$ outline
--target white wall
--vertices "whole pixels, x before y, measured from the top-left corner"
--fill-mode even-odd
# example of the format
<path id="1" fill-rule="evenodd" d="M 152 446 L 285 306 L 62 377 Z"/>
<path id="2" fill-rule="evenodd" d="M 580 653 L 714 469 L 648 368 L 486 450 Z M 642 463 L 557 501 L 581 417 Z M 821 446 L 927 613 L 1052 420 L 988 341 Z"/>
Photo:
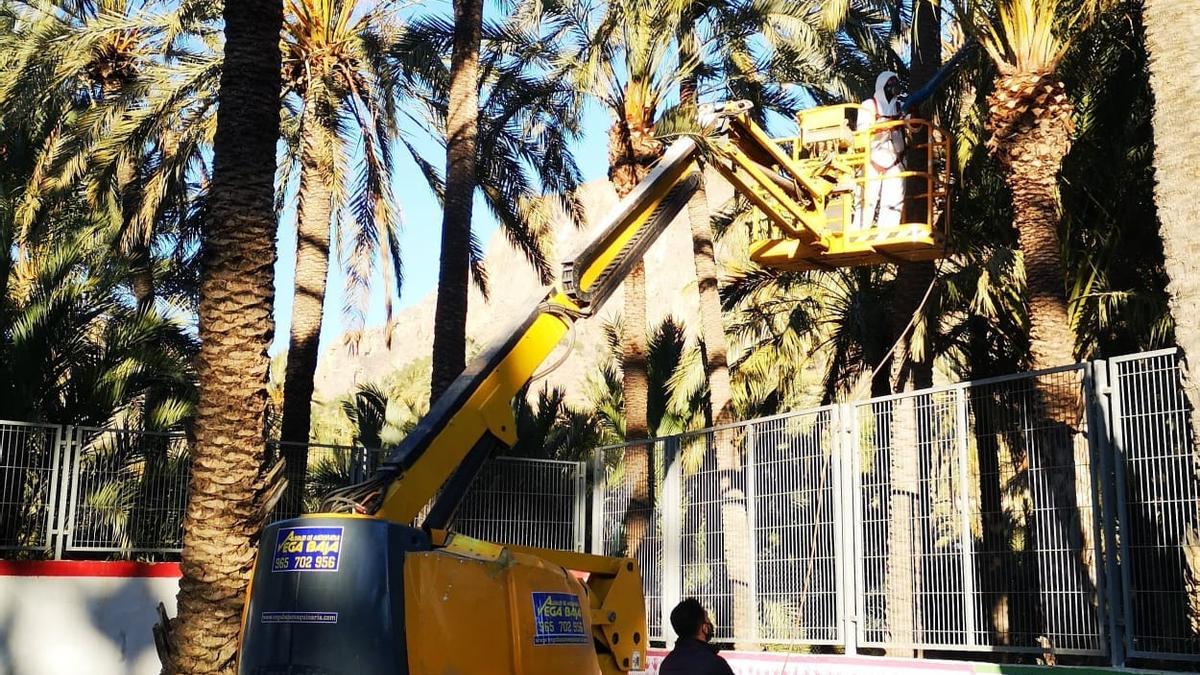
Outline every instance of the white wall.
<path id="1" fill-rule="evenodd" d="M 156 607 L 159 602 L 164 602 L 169 616 L 174 616 L 178 579 L 147 577 L 76 577 L 0 576 L 0 673 L 18 675 L 157 675 L 161 669 L 153 642 L 152 627 L 157 619 Z"/>

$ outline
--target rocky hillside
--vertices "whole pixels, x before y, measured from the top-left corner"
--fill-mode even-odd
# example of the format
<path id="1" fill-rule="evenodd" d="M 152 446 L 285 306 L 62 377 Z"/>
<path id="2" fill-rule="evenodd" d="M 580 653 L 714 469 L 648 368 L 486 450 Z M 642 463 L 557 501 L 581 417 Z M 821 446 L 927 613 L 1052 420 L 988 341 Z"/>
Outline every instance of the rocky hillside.
<path id="1" fill-rule="evenodd" d="M 366 331 L 354 355 L 341 343 L 328 347 L 321 357 L 316 377 L 316 396 L 326 401 L 339 398 L 361 383 L 378 382 L 415 359 L 431 355 L 436 294 L 432 292 L 418 302 L 398 313 L 390 347 L 386 346 L 383 328 Z M 543 287 L 520 253 L 513 249 L 499 230 L 488 243 L 485 259 L 491 286 L 490 300 L 485 301 L 473 287 L 468 307 L 468 337 L 479 348 L 502 336 L 509 324 L 526 316 L 549 289 Z M 685 213 L 674 221 L 646 256 L 647 273 L 648 319 L 652 325 L 668 314 L 683 320 L 690 330 L 698 326 L 698 297 L 694 277 L 689 226 Z M 578 323 L 572 356 L 546 378 L 553 385 L 564 387 L 573 403 L 582 403 L 588 375 L 594 370 L 604 351 L 603 322 L 620 314 L 624 299 L 620 292 L 609 301 L 598 317 Z M 582 195 L 588 221 L 586 228 L 576 228 L 564 217 L 558 217 L 553 251 L 556 261 L 582 248 L 591 231 L 618 202 L 608 181 L 596 181 L 585 186 Z M 709 180 L 709 204 L 714 210 L 730 197 L 730 191 L 719 178 Z"/>

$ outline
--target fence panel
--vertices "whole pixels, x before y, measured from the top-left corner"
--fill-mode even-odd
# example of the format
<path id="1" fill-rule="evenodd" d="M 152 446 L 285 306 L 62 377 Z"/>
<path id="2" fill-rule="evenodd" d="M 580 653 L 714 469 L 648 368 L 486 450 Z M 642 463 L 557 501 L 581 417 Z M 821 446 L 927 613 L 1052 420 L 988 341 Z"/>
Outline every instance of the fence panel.
<path id="1" fill-rule="evenodd" d="M 840 482 L 833 450 L 832 407 L 652 441 L 653 528 L 639 549 L 652 640 L 668 640 L 666 616 L 681 597 L 696 597 L 711 611 L 717 639 L 764 645 L 841 645 L 843 617 L 838 590 L 842 581 L 838 571 L 838 524 L 835 518 L 840 498 Z M 598 520 L 593 551 L 607 555 L 622 555 L 626 520 L 639 509 L 631 508 L 626 469 L 629 445 L 597 449 L 596 507 Z"/>
<path id="2" fill-rule="evenodd" d="M 57 488 L 61 457 L 60 447 L 63 430 L 61 426 L 0 421 L 0 550 L 49 550 L 58 499 Z"/>
<path id="3" fill-rule="evenodd" d="M 843 617 L 838 592 L 841 582 L 838 563 L 840 539 L 836 517 L 841 496 L 839 473 L 835 455 L 833 409 L 826 409 L 764 420 L 748 426 L 747 457 L 756 598 L 756 633 L 749 638 L 763 644 L 842 644 Z"/>
<path id="4" fill-rule="evenodd" d="M 598 512 L 592 515 L 601 521 L 593 530 L 592 552 L 602 555 L 625 556 L 628 546 L 637 544 L 633 555 L 638 562 L 642 576 L 650 640 L 664 640 L 664 595 L 677 596 L 678 590 L 666 588 L 663 572 L 665 568 L 664 557 L 663 485 L 667 467 L 666 444 L 661 440 L 603 448 L 596 451 L 593 503 Z M 643 484 L 649 486 L 648 503 L 632 499 L 631 485 L 640 480 L 643 473 L 649 474 Z"/>
<path id="5" fill-rule="evenodd" d="M 964 568 L 973 542 L 964 537 L 964 519 L 970 516 L 964 509 L 960 433 L 958 418 L 959 397 L 954 389 L 950 389 L 874 400 L 857 406 L 858 470 L 859 585 L 857 603 L 859 610 L 859 644 L 884 647 L 962 648 L 971 646 L 971 633 L 966 629 L 973 617 L 964 601 L 971 581 L 970 570 Z"/>
<path id="6" fill-rule="evenodd" d="M 714 625 L 716 639 L 728 640 L 734 637 L 735 624 L 753 621 L 752 595 L 735 599 L 735 588 L 749 589 L 751 570 L 749 531 L 747 526 L 746 469 L 738 459 L 746 439 L 746 426 L 683 436 L 679 442 L 679 461 L 681 468 L 681 500 L 675 504 L 665 504 L 662 508 L 673 510 L 680 524 L 681 597 L 696 597 L 707 607 Z M 743 639 L 750 639 L 753 635 L 738 635 Z"/>
<path id="7" fill-rule="evenodd" d="M 182 435 L 111 429 L 77 428 L 70 460 L 68 517 L 67 552 L 93 551 L 177 553 L 182 547 L 182 525 L 187 498 L 190 457 L 186 440 Z"/>
<path id="8" fill-rule="evenodd" d="M 1116 457 L 1120 548 L 1125 591 L 1125 626 L 1129 656 L 1200 660 L 1200 559 L 1200 457 L 1192 443 L 1188 407 L 1175 350 L 1111 359 L 1110 380 L 1112 388 L 1113 444 Z"/>
<path id="9" fill-rule="evenodd" d="M 1101 619 L 1092 452 L 1082 429 L 1084 409 L 1083 368 L 1072 368 L 880 398 L 856 406 L 857 474 L 856 527 L 860 529 L 857 599 L 861 645 L 907 648 L 1101 654 L 1107 651 Z"/>
<path id="10" fill-rule="evenodd" d="M 475 480 L 457 512 L 452 529 L 465 535 L 497 543 L 567 550 L 583 550 L 583 500 L 585 471 L 583 463 L 575 462 L 505 458 L 496 458 L 489 463 Z"/>
<path id="11" fill-rule="evenodd" d="M 977 642 L 997 650 L 1086 654 L 1106 654 L 1101 563 L 1102 546 L 1098 533 L 1097 458 L 1086 434 L 1087 383 L 1083 366 L 1073 366 L 1037 374 L 1029 374 L 973 384 L 968 389 L 972 460 L 971 485 L 978 492 L 973 501 L 977 546 L 974 561 L 978 598 L 975 605 Z"/>

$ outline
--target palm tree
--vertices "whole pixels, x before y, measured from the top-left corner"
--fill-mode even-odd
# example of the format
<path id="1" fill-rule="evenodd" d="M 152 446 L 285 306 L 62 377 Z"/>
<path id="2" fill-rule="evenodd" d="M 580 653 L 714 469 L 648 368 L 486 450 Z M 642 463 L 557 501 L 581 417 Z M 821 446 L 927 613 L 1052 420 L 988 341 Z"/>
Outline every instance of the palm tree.
<path id="1" fill-rule="evenodd" d="M 481 247 L 471 228 L 471 201 L 477 189 L 511 245 L 523 254 L 545 284 L 553 277 L 545 243 L 550 231 L 550 206 L 556 203 L 574 224 L 582 224 L 584 214 L 576 193 L 582 178 L 569 148 L 570 140 L 579 133 L 578 95 L 565 82 L 551 74 L 555 48 L 539 34 L 540 24 L 515 17 L 503 23 L 486 22 L 481 26 L 475 76 L 469 80 L 478 84 L 471 104 L 456 109 L 461 116 L 470 111 L 474 150 L 466 155 L 474 158 L 468 197 L 456 194 L 457 205 L 450 205 L 448 187 L 433 164 L 414 155 L 416 163 L 447 208 L 445 216 L 459 212 L 450 225 L 467 227 L 443 242 L 435 323 L 434 365 L 429 392 L 436 394 L 461 372 L 465 356 L 468 283 L 474 283 L 487 299 L 488 285 Z M 451 103 L 454 84 L 454 73 L 444 62 L 453 61 L 460 25 L 431 15 L 415 19 L 381 54 L 419 109 L 410 115 L 420 126 L 430 129 L 442 145 L 463 137 L 464 129 L 451 133 Z M 456 157 L 464 150 L 456 145 Z M 465 171 L 456 162 L 455 171 Z"/>
<path id="2" fill-rule="evenodd" d="M 230 673 L 235 661 L 243 601 L 254 558 L 252 543 L 277 495 L 274 472 L 265 472 L 265 448 L 262 435 L 265 423 L 267 358 L 266 349 L 271 334 L 275 221 L 273 205 L 281 91 L 280 34 L 284 18 L 281 0 L 248 0 L 226 4 L 223 11 L 225 31 L 224 67 L 219 91 L 220 107 L 215 138 L 211 214 L 203 235 L 205 254 L 199 309 L 201 347 L 197 364 L 201 385 L 197 408 L 192 476 L 185 522 L 178 616 L 169 632 L 165 669 L 171 673 Z"/>
<path id="3" fill-rule="evenodd" d="M 680 3 L 669 0 L 615 0 L 599 10 L 584 1 L 557 4 L 549 22 L 552 31 L 561 31 L 578 46 L 566 56 L 564 68 L 578 90 L 597 99 L 613 119 L 608 135 L 609 178 L 619 198 L 625 198 L 650 171 L 663 152 L 664 145 L 655 135 L 656 125 L 662 115 L 670 87 L 687 72 L 673 65 L 670 41 L 661 36 L 673 34 L 680 23 Z M 649 390 L 646 321 L 645 267 L 639 260 L 624 281 L 624 309 L 622 323 L 622 360 L 624 437 L 627 442 L 645 439 L 649 432 L 648 407 Z M 651 488 L 652 459 L 647 445 L 633 445 L 627 450 L 625 476 L 631 497 L 624 519 L 625 555 L 636 555 L 643 538 L 650 532 L 653 507 Z"/>
<path id="4" fill-rule="evenodd" d="M 295 141 L 282 181 L 281 192 L 287 190 L 290 175 L 298 172 L 295 286 L 282 408 L 281 437 L 290 475 L 304 477 L 311 422 L 311 407 L 329 263 L 331 225 L 347 224 L 340 229 L 348 266 L 347 312 L 352 316 L 351 331 L 359 329 L 373 272 L 382 270 L 389 316 L 392 296 L 398 293 L 402 277 L 398 240 L 398 211 L 390 187 L 392 155 L 388 148 L 398 135 L 395 97 L 386 72 L 380 72 L 381 60 L 371 58 L 372 45 L 397 29 L 389 24 L 385 2 L 366 10 L 358 3 L 338 3 L 325 0 L 288 0 L 285 16 L 283 68 L 287 96 L 294 97 L 299 113 L 287 135 Z M 284 513 L 299 513 L 304 481 L 292 481 L 282 507 Z M 362 159 L 353 177 L 344 168 L 360 150 Z"/>
<path id="5" fill-rule="evenodd" d="M 105 2 L 61 3 L 52 7 L 25 7 L 13 13 L 17 20 L 11 62 L 0 80 L 0 102 L 9 110 L 40 101 L 55 123 L 40 140 L 36 163 L 16 212 L 20 242 L 40 234 L 36 226 L 57 201 L 76 193 L 85 194 L 95 212 L 107 214 L 109 223 L 102 231 L 113 251 L 125 257 L 131 268 L 129 287 L 137 306 L 151 312 L 164 284 L 170 286 L 155 252 L 173 248 L 176 257 L 194 248 L 196 220 L 191 206 L 201 185 L 205 162 L 197 143 L 204 137 L 179 131 L 180 124 L 216 101 L 201 94 L 208 83 L 215 83 L 215 72 L 178 39 L 185 34 L 202 49 L 213 37 L 211 9 L 178 7 L 163 12 L 155 1 L 113 0 Z"/>
<path id="6" fill-rule="evenodd" d="M 707 421 L 702 409 L 707 394 L 698 346 L 688 344 L 685 325 L 673 317 L 664 318 L 648 332 L 648 417 L 650 433 L 656 438 L 702 429 Z M 598 443 L 617 444 L 624 440 L 626 429 L 623 379 L 619 369 L 623 354 L 623 317 L 603 326 L 607 349 L 595 373 L 586 381 L 588 407 L 592 412 L 599 435 Z M 629 463 L 629 454 L 625 455 L 625 465 Z"/>
<path id="7" fill-rule="evenodd" d="M 1146 0 L 1142 12 L 1151 83 L 1155 99 L 1154 116 L 1155 155 L 1154 160 L 1156 177 L 1155 200 L 1159 216 L 1172 314 L 1175 321 L 1175 336 L 1186 357 L 1182 362 L 1188 399 L 1193 412 L 1200 409 L 1200 376 L 1196 364 L 1200 358 L 1200 316 L 1194 309 L 1200 289 L 1199 281 L 1193 270 L 1198 251 L 1194 229 L 1189 227 L 1197 197 L 1194 168 L 1199 163 L 1200 131 L 1190 122 L 1196 89 L 1177 79 L 1184 73 L 1195 74 L 1199 57 L 1193 43 L 1200 30 L 1200 16 L 1187 10 L 1186 3 Z M 1192 423 L 1194 447 L 1200 447 L 1200 425 Z"/>
<path id="8" fill-rule="evenodd" d="M 8 62 L 0 81 L 0 106 L 12 111 L 11 121 L 33 130 L 23 156 L 33 163 L 23 175 L 23 187 L 10 212 L 12 241 L 18 250 L 29 252 L 46 245 L 79 246 L 63 223 L 81 223 L 80 218 L 61 215 L 86 204 L 94 215 L 84 226 L 93 231 L 89 265 L 115 255 L 126 272 L 122 281 L 146 324 L 162 323 L 164 315 L 194 313 L 197 225 L 203 211 L 203 190 L 206 162 L 193 137 L 174 133 L 174 121 L 205 105 L 204 97 L 192 101 L 192 83 L 207 80 L 207 70 L 192 63 L 187 50 L 177 47 L 178 34 L 188 31 L 199 45 L 211 37 L 210 11 L 158 10 L 155 3 L 116 0 L 102 3 L 66 3 L 53 7 L 14 6 L 12 31 L 6 37 Z M 142 414 L 136 420 L 154 430 L 165 419 L 155 412 L 161 400 L 169 406 L 175 395 L 164 381 L 165 390 L 148 389 L 141 397 Z M 147 120 L 172 122 L 148 132 Z"/>
<path id="9" fill-rule="evenodd" d="M 446 189 L 443 214 L 438 292 L 437 296 L 430 400 L 436 400 L 465 367 L 467 302 L 469 281 L 472 208 L 477 182 L 477 150 L 479 119 L 479 62 L 483 16 L 483 0 L 454 0 L 454 32 L 446 125 Z"/>
<path id="10" fill-rule="evenodd" d="M 596 416 L 593 412 L 577 409 L 567 401 L 565 390 L 547 384 L 537 391 L 536 398 L 531 397 L 528 386 L 514 398 L 514 414 L 517 424 L 517 443 L 506 452 L 506 456 L 571 461 L 582 461 L 589 449 L 600 446 L 603 433 L 597 425 Z"/>
<path id="11" fill-rule="evenodd" d="M 1184 388 L 1193 415 L 1190 432 L 1192 453 L 1200 452 L 1200 427 L 1196 417 L 1200 408 L 1200 371 L 1196 365 L 1200 357 L 1200 320 L 1195 309 L 1200 286 L 1194 268 L 1198 252 L 1197 235 L 1188 226 L 1198 196 L 1195 184 L 1195 167 L 1200 165 L 1200 131 L 1186 121 L 1196 96 L 1195 88 L 1182 79 L 1200 73 L 1200 59 L 1194 41 L 1200 30 L 1200 19 L 1195 12 L 1186 11 L 1185 3 L 1173 3 L 1162 0 L 1146 0 L 1141 7 L 1150 80 L 1154 98 L 1153 112 L 1155 200 L 1159 219 L 1169 302 L 1174 324 L 1176 344 L 1182 349 L 1184 356 L 1180 363 Z M 1188 559 L 1188 616 L 1192 635 L 1200 635 L 1200 560 L 1191 555 Z M 1200 531 L 1194 523 L 1186 535 L 1186 542 L 1194 547 L 1200 543 Z"/>
<path id="12" fill-rule="evenodd" d="M 1014 224 L 1025 269 L 1030 341 L 1030 365 L 1036 370 L 1074 362 L 1075 342 L 1068 313 L 1065 276 L 1058 233 L 1057 181 L 1062 162 L 1071 146 L 1074 106 L 1057 71 L 1073 42 L 1101 13 L 1105 0 L 1090 0 L 1071 13 L 1062 1 L 1007 0 L 998 4 L 995 16 L 985 15 L 978 6 L 955 0 L 953 4 L 963 29 L 975 35 L 999 71 L 993 92 L 988 100 L 988 145 L 1003 168 L 1013 199 Z"/>
<path id="13" fill-rule="evenodd" d="M 889 455 L 892 486 L 888 533 L 888 574 L 887 621 L 892 641 L 913 644 L 914 589 L 920 589 L 920 570 L 916 564 L 920 559 L 912 526 L 919 506 L 915 499 L 919 477 L 916 398 L 906 397 L 898 400 L 893 412 L 891 428 L 894 434 Z M 889 334 L 899 341 L 907 338 L 909 346 L 900 358 L 892 357 L 892 373 L 890 380 L 894 391 L 909 391 L 932 386 L 933 359 L 927 348 L 922 349 L 914 335 L 906 333 L 908 326 L 918 318 L 929 292 L 935 285 L 936 267 L 932 261 L 899 264 L 896 275 Z M 934 76 L 941 61 L 941 30 L 940 9 L 936 0 L 912 0 L 911 50 L 913 59 L 909 69 L 909 87 L 914 90 L 924 85 Z M 915 150 L 910 153 L 910 163 L 915 166 L 925 166 L 928 151 Z M 911 204 L 918 214 L 925 202 Z M 929 139 L 916 137 L 916 144 L 927 143 Z M 923 333 L 928 333 L 931 327 L 927 321 Z M 915 180 L 917 191 L 925 186 Z M 901 650 L 902 655 L 911 655 L 911 650 Z"/>
<path id="14" fill-rule="evenodd" d="M 692 235 L 693 261 L 698 286 L 702 355 L 709 392 L 708 411 L 711 424 L 722 425 L 730 421 L 732 393 L 728 360 L 728 346 L 724 330 L 720 298 L 715 244 L 706 188 L 702 178 L 698 188 L 688 201 L 688 217 Z M 687 3 L 683 10 L 678 40 L 681 63 L 698 63 L 701 40 L 697 25 L 705 8 L 695 1 Z M 693 118 L 699 104 L 699 79 L 696 72 L 688 72 L 680 79 L 679 89 L 680 107 Z"/>

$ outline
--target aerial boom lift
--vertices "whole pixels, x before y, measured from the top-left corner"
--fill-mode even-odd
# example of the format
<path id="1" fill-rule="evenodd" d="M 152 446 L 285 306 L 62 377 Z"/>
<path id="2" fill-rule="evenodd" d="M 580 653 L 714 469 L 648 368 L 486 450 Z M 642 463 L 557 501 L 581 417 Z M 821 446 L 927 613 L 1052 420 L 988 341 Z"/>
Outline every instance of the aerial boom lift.
<path id="1" fill-rule="evenodd" d="M 751 256 L 765 264 L 798 269 L 829 268 L 899 258 L 941 256 L 941 239 L 926 216 L 922 232 L 889 233 L 870 241 L 844 227 L 853 195 L 863 181 L 857 168 L 864 130 L 846 136 L 839 125 L 802 124 L 800 138 L 771 140 L 749 117 L 749 105 L 741 102 L 702 108 L 703 135 L 676 139 L 650 174 L 610 214 L 581 252 L 563 265 L 561 284 L 531 303 L 534 309 L 470 364 L 369 481 L 329 495 L 320 513 L 270 524 L 262 536 L 243 623 L 239 668 L 241 675 L 427 675 L 564 674 L 615 675 L 645 668 L 648 636 L 640 573 L 635 559 L 491 544 L 449 532 L 454 512 L 477 474 L 497 448 L 516 442 L 512 401 L 577 322 L 596 313 L 698 189 L 703 163 L 709 163 L 754 205 L 779 236 L 754 245 Z M 944 183 L 923 170 L 932 195 L 944 194 Z M 410 526 L 424 513 L 420 528 Z"/>

